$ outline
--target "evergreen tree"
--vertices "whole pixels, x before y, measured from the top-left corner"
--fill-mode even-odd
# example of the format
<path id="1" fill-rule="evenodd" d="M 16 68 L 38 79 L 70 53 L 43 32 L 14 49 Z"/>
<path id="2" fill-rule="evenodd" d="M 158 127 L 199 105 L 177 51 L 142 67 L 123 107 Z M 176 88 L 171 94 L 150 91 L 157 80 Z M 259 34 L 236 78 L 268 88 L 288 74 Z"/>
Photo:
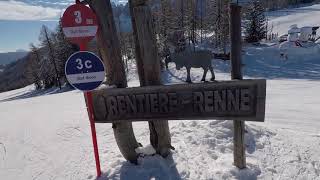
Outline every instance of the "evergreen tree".
<path id="1" fill-rule="evenodd" d="M 70 55 L 77 51 L 78 47 L 68 42 L 62 31 L 61 21 L 53 33 L 45 26 L 41 27 L 41 32 L 39 36 L 40 46 L 38 47 L 32 44 L 29 46 L 31 51 L 29 56 L 25 74 L 29 81 L 35 84 L 38 89 L 45 88 L 43 89 L 54 87 L 52 86 L 57 86 L 61 88 L 62 83 L 68 83 L 65 76 L 64 71 L 65 64 Z"/>
<path id="2" fill-rule="evenodd" d="M 250 43 L 253 43 L 258 42 L 266 37 L 267 30 L 266 29 L 267 23 L 266 19 L 265 14 L 264 15 L 265 10 L 259 0 L 254 0 L 249 6 L 245 14 L 245 40 Z"/>
<path id="3" fill-rule="evenodd" d="M 35 84 L 36 89 L 41 89 L 42 87 L 41 77 L 40 70 L 40 61 L 41 61 L 38 48 L 33 44 L 31 42 L 30 47 L 30 52 L 28 55 L 28 66 L 26 66 L 26 76 L 29 81 Z"/>
<path id="4" fill-rule="evenodd" d="M 65 82 L 68 84 L 67 80 L 66 82 L 65 74 L 64 70 L 66 62 L 71 55 L 78 50 L 78 49 L 77 45 L 71 44 L 66 38 L 63 32 L 62 27 L 61 21 L 60 19 L 58 26 L 57 26 L 55 31 L 52 36 L 53 40 L 54 55 L 57 68 L 59 77 L 60 77 L 60 81 Z"/>
<path id="5" fill-rule="evenodd" d="M 40 33 L 39 39 L 42 47 L 47 49 L 48 54 L 47 54 L 44 59 L 47 61 L 42 62 L 41 68 L 43 69 L 44 75 L 46 77 L 45 84 L 46 87 L 51 87 L 55 85 L 59 85 L 57 86 L 61 89 L 60 75 L 59 70 L 57 65 L 58 63 L 57 62 L 56 55 L 54 47 L 54 38 L 55 38 L 53 33 L 49 31 L 48 27 L 47 27 L 43 25 Z M 51 67 L 47 65 L 49 64 L 46 62 L 51 62 L 53 66 L 53 68 L 51 71 Z M 47 72 L 52 72 L 51 74 L 47 74 Z"/>

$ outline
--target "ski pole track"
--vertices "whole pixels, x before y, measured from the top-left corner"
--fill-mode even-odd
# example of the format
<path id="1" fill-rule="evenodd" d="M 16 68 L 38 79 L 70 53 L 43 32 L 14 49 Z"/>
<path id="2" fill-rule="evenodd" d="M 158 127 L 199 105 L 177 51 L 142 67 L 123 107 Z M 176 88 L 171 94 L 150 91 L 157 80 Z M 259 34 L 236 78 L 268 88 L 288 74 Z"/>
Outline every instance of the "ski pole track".
<path id="1" fill-rule="evenodd" d="M 59 137 L 65 141 L 71 141 L 71 140 L 86 136 L 88 136 L 88 134 L 82 130 L 81 129 L 79 126 L 67 126 L 69 127 L 65 127 L 57 131 L 56 133 Z"/>
<path id="2" fill-rule="evenodd" d="M 3 162 L 5 159 L 5 157 L 7 153 L 6 147 L 4 143 L 0 142 L 1 149 L 0 154 L 1 155 L 0 158 L 2 155 Z"/>
<path id="3" fill-rule="evenodd" d="M 273 137 L 272 144 L 268 142 L 262 150 L 258 150 L 263 157 L 260 163 L 264 174 L 272 173 L 272 176 L 279 180 L 300 179 L 310 179 L 313 175 L 318 178 L 311 178 L 313 180 L 319 180 L 319 160 L 312 160 L 315 158 L 310 155 L 312 150 L 313 152 L 318 148 L 314 147 L 305 147 L 300 145 L 297 140 L 298 138 L 287 138 L 290 137 L 295 137 L 294 135 L 290 136 L 290 135 L 279 134 L 279 131 L 276 136 Z M 285 138 L 282 136 L 288 136 L 284 139 L 291 139 L 285 144 L 278 140 Z M 272 167 L 279 167 L 276 169 Z M 270 162 L 274 162 L 271 165 Z M 268 139 L 269 142 L 272 140 Z M 293 172 L 297 172 L 296 174 Z"/>

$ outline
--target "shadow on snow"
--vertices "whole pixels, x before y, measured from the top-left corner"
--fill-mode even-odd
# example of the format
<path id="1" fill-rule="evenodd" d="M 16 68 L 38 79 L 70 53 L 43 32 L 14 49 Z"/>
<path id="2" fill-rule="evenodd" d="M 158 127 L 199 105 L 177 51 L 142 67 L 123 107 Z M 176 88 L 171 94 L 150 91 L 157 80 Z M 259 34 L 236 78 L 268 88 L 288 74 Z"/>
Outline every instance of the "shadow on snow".
<path id="1" fill-rule="evenodd" d="M 181 177 L 176 167 L 176 164 L 173 159 L 171 155 L 170 155 L 166 158 L 162 158 L 162 157 L 158 155 L 153 155 L 155 156 L 148 156 L 141 158 L 139 158 L 139 165 L 135 165 L 129 162 L 123 162 L 120 168 L 116 169 L 110 173 L 106 173 L 104 174 L 99 178 L 96 179 L 98 180 L 120 179 L 123 180 L 177 180 L 181 180 Z"/>
<path id="2" fill-rule="evenodd" d="M 16 100 L 31 98 L 40 96 L 49 95 L 55 94 L 62 93 L 73 90 L 72 88 L 68 87 L 64 87 L 61 89 L 60 89 L 56 87 L 52 88 L 39 90 L 33 90 L 25 92 L 20 93 L 16 93 L 11 95 L 7 98 L 0 100 L 0 102 L 4 102 Z"/>

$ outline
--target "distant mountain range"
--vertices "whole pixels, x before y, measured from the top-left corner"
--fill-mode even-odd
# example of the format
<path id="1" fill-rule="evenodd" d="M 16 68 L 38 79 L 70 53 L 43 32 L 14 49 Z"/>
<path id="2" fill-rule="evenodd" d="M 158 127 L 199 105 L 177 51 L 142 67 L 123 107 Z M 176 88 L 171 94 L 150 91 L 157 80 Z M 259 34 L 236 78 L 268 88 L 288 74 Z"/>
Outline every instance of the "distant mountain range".
<path id="1" fill-rule="evenodd" d="M 27 67 L 29 56 L 28 58 L 27 52 L 23 52 L 25 53 L 9 53 L 9 58 L 10 57 L 14 57 L 11 59 L 16 59 L 9 64 L 3 67 L 3 65 L 0 65 L 0 88 L 0 92 L 6 91 L 23 87 L 29 84 L 30 84 L 26 76 L 26 70 L 27 72 L 26 65 Z M 7 55 L 8 53 L 0 53 L 0 55 L 6 54 Z M 3 68 L 5 69 L 1 69 L 1 68 Z M 20 58 L 17 57 L 22 57 Z"/>
<path id="2" fill-rule="evenodd" d="M 0 65 L 0 73 L 4 71 L 5 67 L 2 65 Z"/>
<path id="3" fill-rule="evenodd" d="M 16 61 L 22 58 L 27 55 L 28 52 L 20 51 L 16 52 L 14 52 L 0 53 L 0 65 L 7 65 Z"/>

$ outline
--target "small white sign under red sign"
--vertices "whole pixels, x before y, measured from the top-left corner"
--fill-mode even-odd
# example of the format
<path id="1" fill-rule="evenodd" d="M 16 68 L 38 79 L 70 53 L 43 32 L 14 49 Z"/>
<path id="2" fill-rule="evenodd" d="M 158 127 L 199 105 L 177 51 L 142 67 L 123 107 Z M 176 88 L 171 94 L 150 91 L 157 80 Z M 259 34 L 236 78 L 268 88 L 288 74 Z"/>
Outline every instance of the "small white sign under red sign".
<path id="1" fill-rule="evenodd" d="M 62 25 L 63 31 L 68 40 L 74 43 L 78 44 L 87 43 L 94 38 L 96 34 L 98 29 L 98 25 L 96 16 L 90 8 L 82 4 L 75 4 L 70 6 L 69 6 L 64 13 L 62 19 Z"/>

